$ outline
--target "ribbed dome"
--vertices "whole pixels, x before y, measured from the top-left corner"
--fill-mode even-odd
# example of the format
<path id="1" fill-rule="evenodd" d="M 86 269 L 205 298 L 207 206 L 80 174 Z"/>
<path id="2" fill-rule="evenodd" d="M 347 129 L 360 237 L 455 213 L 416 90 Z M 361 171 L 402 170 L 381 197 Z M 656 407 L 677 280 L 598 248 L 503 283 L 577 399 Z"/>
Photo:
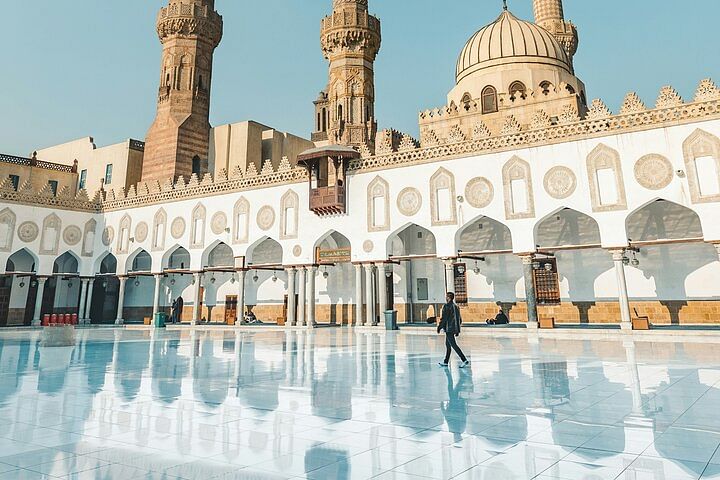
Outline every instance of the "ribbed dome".
<path id="1" fill-rule="evenodd" d="M 557 40 L 547 31 L 536 24 L 518 19 L 506 9 L 496 21 L 483 28 L 473 35 L 465 46 L 458 59 L 456 76 L 457 82 L 469 75 L 483 69 L 499 65 L 522 63 L 532 63 L 558 66 L 572 74 L 572 70 L 567 53 Z"/>

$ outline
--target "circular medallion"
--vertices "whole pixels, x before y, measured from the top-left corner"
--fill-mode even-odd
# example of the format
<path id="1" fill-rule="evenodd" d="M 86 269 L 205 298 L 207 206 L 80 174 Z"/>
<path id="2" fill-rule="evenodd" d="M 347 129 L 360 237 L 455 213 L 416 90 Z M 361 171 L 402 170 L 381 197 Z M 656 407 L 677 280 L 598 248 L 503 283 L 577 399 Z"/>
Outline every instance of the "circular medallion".
<path id="1" fill-rule="evenodd" d="M 550 169 L 546 174 L 544 178 L 544 187 L 546 191 L 552 198 L 559 199 L 565 199 L 575 192 L 577 184 L 577 179 L 573 171 L 567 167 L 561 166 L 557 166 Z"/>
<path id="2" fill-rule="evenodd" d="M 18 229 L 18 236 L 23 242 L 28 243 L 33 242 L 38 236 L 39 232 L 39 228 L 37 224 L 31 221 L 28 221 L 21 224 Z"/>
<path id="3" fill-rule="evenodd" d="M 491 182 L 487 179 L 483 177 L 478 177 L 469 181 L 465 190 L 465 198 L 470 205 L 475 208 L 483 208 L 488 206 L 492 201 L 494 197 L 494 188 Z"/>
<path id="4" fill-rule="evenodd" d="M 213 215 L 211 222 L 211 230 L 214 234 L 219 235 L 225 232 L 228 222 L 226 214 L 223 212 L 218 212 Z"/>
<path id="5" fill-rule="evenodd" d="M 400 213 L 406 216 L 412 216 L 418 213 L 422 206 L 422 197 L 420 191 L 415 188 L 409 187 L 402 190 L 398 196 L 397 203 L 398 209 Z"/>
<path id="6" fill-rule="evenodd" d="M 104 246 L 108 246 L 113 242 L 114 238 L 114 231 L 113 227 L 109 226 L 103 230 L 102 237 L 102 242 Z"/>
<path id="7" fill-rule="evenodd" d="M 147 222 L 139 222 L 136 227 L 135 234 L 135 240 L 140 243 L 145 241 L 147 239 L 149 228 Z"/>
<path id="8" fill-rule="evenodd" d="M 372 241 L 370 240 L 366 240 L 363 244 L 363 248 L 364 252 L 369 253 L 370 253 L 373 251 L 374 247 L 374 245 Z"/>
<path id="9" fill-rule="evenodd" d="M 672 165 L 668 159 L 658 154 L 652 154 L 641 157 L 636 163 L 634 169 L 635 178 L 640 185 L 650 190 L 659 190 L 665 188 L 672 182 L 673 176 L 673 169 Z"/>
<path id="10" fill-rule="evenodd" d="M 63 239 L 66 244 L 70 246 L 77 245 L 80 241 L 82 237 L 82 232 L 79 227 L 72 225 L 65 228 L 63 234 Z"/>
<path id="11" fill-rule="evenodd" d="M 173 220 L 171 227 L 171 234 L 174 239 L 179 239 L 184 235 L 186 227 L 185 221 L 182 217 L 178 217 Z"/>
<path id="12" fill-rule="evenodd" d="M 293 249 L 293 254 L 295 257 L 299 257 L 302 253 L 302 247 L 299 245 L 295 245 Z"/>
<path id="13" fill-rule="evenodd" d="M 257 215 L 257 224 L 260 229 L 264 231 L 270 230 L 275 222 L 275 212 L 272 207 L 266 205 L 260 208 Z"/>

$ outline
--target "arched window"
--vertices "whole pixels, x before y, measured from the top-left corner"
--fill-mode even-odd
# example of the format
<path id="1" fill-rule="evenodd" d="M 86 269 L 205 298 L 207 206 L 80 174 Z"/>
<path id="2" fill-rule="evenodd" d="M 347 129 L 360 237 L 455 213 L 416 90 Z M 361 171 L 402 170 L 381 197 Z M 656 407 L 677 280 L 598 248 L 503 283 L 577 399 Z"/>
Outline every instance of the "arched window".
<path id="1" fill-rule="evenodd" d="M 462 107 L 465 111 L 469 111 L 471 102 L 472 102 L 472 98 L 470 94 L 466 92 L 463 96 L 461 101 Z"/>
<path id="2" fill-rule="evenodd" d="M 326 132 L 327 130 L 327 113 L 326 108 L 323 108 L 322 111 L 321 130 L 322 132 Z"/>
<path id="3" fill-rule="evenodd" d="M 482 91 L 482 114 L 494 113 L 498 111 L 497 92 L 495 88 L 491 86 L 486 86 Z"/>
<path id="4" fill-rule="evenodd" d="M 517 97 L 524 99 L 526 98 L 526 87 L 521 81 L 516 81 L 511 84 L 509 89 L 510 97 L 513 102 Z"/>
<path id="5" fill-rule="evenodd" d="M 192 173 L 198 175 L 198 177 L 201 173 L 201 162 L 200 157 L 196 155 L 196 156 L 193 157 L 192 162 Z"/>
<path id="6" fill-rule="evenodd" d="M 343 119 L 343 106 L 339 104 L 337 109 L 338 111 L 337 113 L 338 121 L 342 121 Z"/>
<path id="7" fill-rule="evenodd" d="M 552 87 L 552 84 L 548 81 L 542 81 L 544 82 L 540 83 L 540 87 L 542 94 L 546 96 L 549 95 Z"/>
<path id="8" fill-rule="evenodd" d="M 576 93 L 576 90 L 570 85 L 567 85 L 566 88 L 567 92 L 572 95 Z"/>

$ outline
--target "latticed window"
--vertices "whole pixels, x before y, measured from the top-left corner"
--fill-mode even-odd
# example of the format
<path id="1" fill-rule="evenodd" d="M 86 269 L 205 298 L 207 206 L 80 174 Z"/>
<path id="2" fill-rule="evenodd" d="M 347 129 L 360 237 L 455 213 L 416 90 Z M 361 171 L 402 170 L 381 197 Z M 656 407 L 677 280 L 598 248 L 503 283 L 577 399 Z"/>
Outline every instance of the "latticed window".
<path id="1" fill-rule="evenodd" d="M 533 264 L 534 280 L 537 303 L 541 305 L 556 305 L 561 303 L 559 277 L 557 267 L 557 262 L 555 258 L 545 258 L 541 259 L 536 259 Z"/>
<path id="2" fill-rule="evenodd" d="M 488 86 L 483 89 L 481 97 L 482 97 L 482 113 L 484 114 L 498 112 L 497 92 L 495 88 L 491 86 Z"/>

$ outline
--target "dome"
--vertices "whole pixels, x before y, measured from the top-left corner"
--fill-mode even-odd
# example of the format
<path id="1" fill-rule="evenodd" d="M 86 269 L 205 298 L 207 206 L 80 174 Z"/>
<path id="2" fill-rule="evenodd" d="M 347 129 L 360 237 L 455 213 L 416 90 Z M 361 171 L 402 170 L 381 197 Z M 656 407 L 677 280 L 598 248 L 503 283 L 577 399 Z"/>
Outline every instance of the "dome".
<path id="1" fill-rule="evenodd" d="M 531 22 L 521 20 L 505 9 L 497 20 L 481 29 L 471 37 L 460 54 L 457 64 L 456 78 L 457 82 L 470 75 L 481 70 L 499 65 L 518 64 L 539 64 L 559 67 L 572 74 L 571 62 L 566 52 L 559 42 L 546 30 Z"/>

